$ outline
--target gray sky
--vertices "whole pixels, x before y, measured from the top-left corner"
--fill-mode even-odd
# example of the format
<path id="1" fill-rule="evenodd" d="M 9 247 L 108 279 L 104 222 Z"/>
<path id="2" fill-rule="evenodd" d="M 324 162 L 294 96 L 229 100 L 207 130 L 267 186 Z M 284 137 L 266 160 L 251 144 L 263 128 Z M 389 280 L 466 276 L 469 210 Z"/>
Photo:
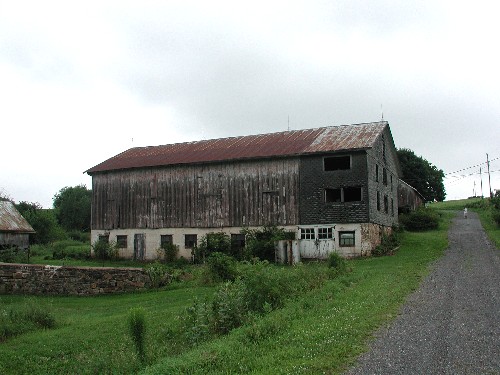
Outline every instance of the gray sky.
<path id="1" fill-rule="evenodd" d="M 91 178 L 81 172 L 128 148 L 223 137 L 282 131 L 288 128 L 298 129 L 376 121 L 384 117 L 390 124 L 396 147 L 411 149 L 447 173 L 485 163 L 489 153 L 492 187 L 500 188 L 500 51 L 498 47 L 500 2 L 492 1 L 461 2 L 444 0 L 402 1 L 331 0 L 327 1 L 44 1 L 0 0 L 0 191 L 18 201 L 36 202 L 51 208 L 53 196 L 63 187 L 84 184 L 91 187 Z M 481 194 L 478 166 L 445 178 L 448 200 L 472 196 L 475 181 L 477 195 Z M 486 164 L 482 164 L 484 194 L 489 192 Z"/>

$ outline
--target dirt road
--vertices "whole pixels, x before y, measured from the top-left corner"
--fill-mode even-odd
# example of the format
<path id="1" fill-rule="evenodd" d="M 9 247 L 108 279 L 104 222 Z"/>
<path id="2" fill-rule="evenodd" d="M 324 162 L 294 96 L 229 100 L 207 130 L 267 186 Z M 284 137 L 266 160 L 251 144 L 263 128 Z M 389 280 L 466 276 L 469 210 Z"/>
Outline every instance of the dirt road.
<path id="1" fill-rule="evenodd" d="M 489 241 L 476 214 L 470 211 L 466 220 L 460 212 L 455 218 L 449 233 L 449 246 L 444 257 L 437 262 L 431 273 L 425 280 L 419 289 L 409 297 L 397 319 L 387 328 L 382 329 L 378 332 L 369 352 L 360 357 L 356 367 L 346 373 L 350 375 L 357 374 L 500 374 L 500 252 Z"/>

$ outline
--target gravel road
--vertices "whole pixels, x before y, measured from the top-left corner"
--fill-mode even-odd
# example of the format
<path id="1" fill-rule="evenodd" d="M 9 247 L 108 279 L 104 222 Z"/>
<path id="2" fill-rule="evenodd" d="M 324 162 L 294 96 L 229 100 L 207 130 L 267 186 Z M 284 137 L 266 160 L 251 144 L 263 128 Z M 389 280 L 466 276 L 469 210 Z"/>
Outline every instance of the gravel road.
<path id="1" fill-rule="evenodd" d="M 458 212 L 449 231 L 449 246 L 443 258 L 436 262 L 431 273 L 423 282 L 419 289 L 409 296 L 398 317 L 389 326 L 378 331 L 369 351 L 360 357 L 356 366 L 345 373 L 350 375 L 359 374 L 500 374 L 500 252 L 488 239 L 476 214 L 469 211 L 467 219 L 463 218 L 463 213 Z"/>

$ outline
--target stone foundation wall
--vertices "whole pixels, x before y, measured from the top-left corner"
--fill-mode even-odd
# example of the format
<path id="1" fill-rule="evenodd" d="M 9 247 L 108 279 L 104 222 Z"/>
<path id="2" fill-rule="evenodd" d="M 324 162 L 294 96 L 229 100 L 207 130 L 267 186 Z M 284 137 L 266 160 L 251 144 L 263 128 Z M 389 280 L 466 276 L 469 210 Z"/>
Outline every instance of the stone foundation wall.
<path id="1" fill-rule="evenodd" d="M 136 291 L 145 289 L 149 284 L 149 278 L 142 268 L 79 267 L 17 264 L 0 263 L 0 294 L 58 295 L 96 295 Z"/>

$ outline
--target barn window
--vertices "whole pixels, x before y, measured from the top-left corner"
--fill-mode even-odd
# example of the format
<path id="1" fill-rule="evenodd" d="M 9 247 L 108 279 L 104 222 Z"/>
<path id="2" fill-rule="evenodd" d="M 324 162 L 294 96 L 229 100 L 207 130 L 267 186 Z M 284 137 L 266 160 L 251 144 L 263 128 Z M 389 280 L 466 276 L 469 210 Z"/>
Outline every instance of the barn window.
<path id="1" fill-rule="evenodd" d="M 351 159 L 349 155 L 345 156 L 342 156 L 326 157 L 323 159 L 324 163 L 324 171 L 346 170 L 350 169 L 351 167 Z"/>
<path id="2" fill-rule="evenodd" d="M 301 239 L 315 239 L 315 237 L 314 228 L 301 228 Z"/>
<path id="3" fill-rule="evenodd" d="M 361 201 L 362 199 L 362 191 L 361 187 L 346 187 L 344 188 L 343 189 L 343 201 L 346 202 L 350 202 Z"/>
<path id="4" fill-rule="evenodd" d="M 325 203 L 342 202 L 351 202 L 362 201 L 362 187 L 345 187 L 343 188 L 338 188 L 334 189 L 328 188 L 324 189 L 324 197 Z"/>
<path id="5" fill-rule="evenodd" d="M 173 244 L 173 236 L 171 235 L 165 234 L 167 235 L 161 235 L 160 238 L 160 247 L 163 249 L 167 248 L 169 244 L 170 245 Z"/>
<path id="6" fill-rule="evenodd" d="M 375 166 L 375 181 L 378 182 L 379 182 L 379 167 L 377 163 Z"/>
<path id="7" fill-rule="evenodd" d="M 391 215 L 394 216 L 394 201 L 391 197 Z"/>
<path id="8" fill-rule="evenodd" d="M 381 192 L 377 191 L 376 201 L 377 205 L 377 209 L 379 212 L 381 208 L 380 201 L 380 193 Z"/>
<path id="9" fill-rule="evenodd" d="M 327 189 L 329 188 L 325 189 L 325 202 L 329 203 L 330 202 L 340 202 L 342 201 L 341 194 L 341 190 L 340 188 L 336 189 Z"/>
<path id="10" fill-rule="evenodd" d="M 185 247 L 188 248 L 192 248 L 196 247 L 197 243 L 197 235 L 195 234 L 186 234 L 185 237 Z"/>
<path id="11" fill-rule="evenodd" d="M 389 206 L 388 199 L 387 195 L 384 195 L 384 211 L 387 215 L 389 211 Z"/>
<path id="12" fill-rule="evenodd" d="M 321 227 L 319 228 L 318 229 L 318 239 L 332 239 L 333 237 L 333 228 L 331 227 Z"/>
<path id="13" fill-rule="evenodd" d="M 355 246 L 355 232 L 353 231 L 347 231 L 343 232 L 339 232 L 339 246 L 344 247 L 350 247 Z"/>
<path id="14" fill-rule="evenodd" d="M 116 244 L 117 248 L 127 248 L 127 235 L 117 235 L 116 238 Z"/>
<path id="15" fill-rule="evenodd" d="M 105 234 L 103 235 L 99 235 L 98 237 L 98 241 L 100 242 L 109 243 L 109 234 Z"/>
<path id="16" fill-rule="evenodd" d="M 387 185 L 388 181 L 387 176 L 387 172 L 386 168 L 383 168 L 383 184 L 386 185 Z"/>

